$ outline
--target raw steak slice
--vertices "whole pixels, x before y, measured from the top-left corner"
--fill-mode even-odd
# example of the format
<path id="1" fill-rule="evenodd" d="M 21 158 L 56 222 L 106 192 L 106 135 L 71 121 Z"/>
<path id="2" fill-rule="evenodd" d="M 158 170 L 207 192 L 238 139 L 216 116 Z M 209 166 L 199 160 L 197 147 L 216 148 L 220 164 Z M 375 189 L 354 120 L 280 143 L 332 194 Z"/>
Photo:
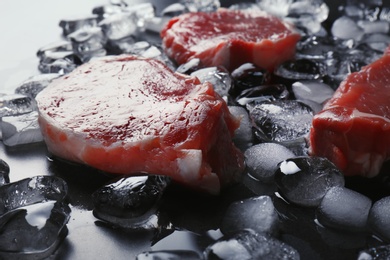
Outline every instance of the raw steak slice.
<path id="1" fill-rule="evenodd" d="M 183 14 L 170 20 L 161 32 L 163 47 L 168 56 L 174 60 L 179 64 L 183 64 L 194 58 L 199 58 L 204 66 L 216 66 L 221 65 L 231 71 L 241 65 L 248 62 L 253 63 L 260 67 L 271 70 L 281 63 L 294 57 L 296 43 L 300 40 L 300 35 L 294 31 L 292 26 L 284 22 L 277 18 L 258 10 L 239 11 L 239 10 L 220 9 L 216 12 L 204 13 L 200 12 Z"/>
<path id="2" fill-rule="evenodd" d="M 384 161 L 388 160 L 390 155 L 390 58 L 390 53 L 386 52 L 382 58 L 365 67 L 360 71 L 349 75 L 341 84 L 333 96 L 326 104 L 323 110 L 313 118 L 313 125 L 310 134 L 310 147 L 312 155 L 322 156 L 326 157 L 332 161 L 343 171 L 345 175 L 359 175 L 372 177 L 378 174 Z"/>
<path id="3" fill-rule="evenodd" d="M 171 176 L 177 182 L 212 193 L 218 193 L 221 186 L 234 182 L 239 178 L 243 168 L 243 156 L 233 144 L 231 138 L 240 122 L 229 113 L 226 103 L 215 93 L 211 84 L 207 83 L 203 84 L 196 78 L 172 72 L 161 62 L 150 59 L 143 59 L 132 56 L 118 56 L 96 60 L 81 66 L 69 74 L 54 81 L 36 97 L 40 113 L 39 122 L 49 151 L 57 156 L 68 160 L 86 164 L 106 172 L 120 174 L 137 174 L 141 172 Z"/>

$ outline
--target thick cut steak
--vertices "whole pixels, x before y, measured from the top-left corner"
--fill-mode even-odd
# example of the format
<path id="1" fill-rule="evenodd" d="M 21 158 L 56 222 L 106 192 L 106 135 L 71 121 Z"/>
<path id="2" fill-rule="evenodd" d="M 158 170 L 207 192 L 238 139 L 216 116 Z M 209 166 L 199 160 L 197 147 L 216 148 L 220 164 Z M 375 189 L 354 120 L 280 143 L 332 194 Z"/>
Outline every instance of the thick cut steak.
<path id="1" fill-rule="evenodd" d="M 161 36 L 163 41 L 163 47 L 168 56 L 174 60 L 179 64 L 183 64 L 194 58 L 199 58 L 204 66 L 223 66 L 230 71 L 245 63 L 250 62 L 255 64 L 260 67 L 271 70 L 281 63 L 294 57 L 296 43 L 300 39 L 300 35 L 293 29 L 291 25 L 281 21 L 280 19 L 267 14 L 263 11 L 255 10 L 242 11 L 236 10 L 220 9 L 219 11 L 207 13 L 200 12 L 196 13 L 187 13 L 170 20 L 161 32 Z"/>
<path id="2" fill-rule="evenodd" d="M 120 174 L 137 174 L 142 173 L 166 175 L 183 184 L 212 193 L 218 193 L 221 186 L 235 181 L 239 178 L 243 168 L 243 158 L 241 153 L 236 149 L 231 140 L 233 134 L 240 122 L 229 113 L 226 103 L 215 93 L 211 84 L 207 83 L 201 84 L 197 78 L 175 73 L 159 61 L 128 56 L 118 56 L 95 60 L 81 66 L 69 74 L 54 81 L 36 97 L 40 113 L 39 122 L 49 151 L 58 157 L 88 165 L 106 172 Z"/>
<path id="3" fill-rule="evenodd" d="M 388 51 L 382 58 L 363 68 L 361 71 L 350 74 L 341 84 L 333 96 L 326 104 L 323 110 L 313 118 L 313 125 L 310 134 L 310 148 L 313 155 L 328 157 L 332 161 L 343 171 L 345 175 L 360 175 L 370 177 L 377 175 L 384 161 L 388 160 L 390 155 L 390 54 Z"/>

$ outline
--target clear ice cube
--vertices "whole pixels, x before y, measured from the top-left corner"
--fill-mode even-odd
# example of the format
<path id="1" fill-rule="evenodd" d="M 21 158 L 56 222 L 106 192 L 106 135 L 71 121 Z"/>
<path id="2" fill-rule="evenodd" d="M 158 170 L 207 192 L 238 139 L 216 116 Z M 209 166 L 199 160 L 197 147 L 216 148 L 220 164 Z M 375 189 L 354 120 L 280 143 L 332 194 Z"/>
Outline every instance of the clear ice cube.
<path id="1" fill-rule="evenodd" d="M 247 168 L 248 173 L 257 179 L 264 182 L 272 182 L 279 163 L 287 159 L 295 157 L 295 154 L 290 150 L 284 146 L 276 143 L 260 143 L 262 144 L 257 144 L 247 149 L 244 154 L 245 159 L 245 163 Z"/>
<path id="2" fill-rule="evenodd" d="M 15 116 L 7 116 L 3 117 L 0 123 L 3 143 L 8 147 L 12 147 L 16 146 L 42 142 L 43 138 L 38 122 L 38 111 L 33 111 L 31 112 Z"/>
<path id="3" fill-rule="evenodd" d="M 280 163 L 278 169 L 275 174 L 275 181 L 278 187 L 280 194 L 288 201 L 295 204 L 303 206 L 312 207 L 318 206 L 328 190 L 333 187 L 343 187 L 345 182 L 343 174 L 339 171 L 335 165 L 325 158 L 317 157 L 306 157 L 302 156 L 286 160 Z"/>
<path id="4" fill-rule="evenodd" d="M 85 29 L 97 26 L 98 21 L 98 17 L 95 15 L 91 15 L 93 16 L 81 17 L 74 17 L 63 19 L 60 21 L 59 26 L 62 28 L 64 37 L 65 36 L 67 36 L 72 33 L 80 29 Z"/>
<path id="5" fill-rule="evenodd" d="M 0 186 L 2 186 L 9 183 L 10 181 L 9 177 L 10 169 L 9 165 L 4 161 L 5 160 L 0 159 Z"/>
<path id="6" fill-rule="evenodd" d="M 110 4 L 105 4 L 107 5 L 95 6 L 97 7 L 93 8 L 92 13 L 93 14 L 98 16 L 98 21 L 100 21 L 112 15 L 123 12 L 123 10 L 122 6 Z"/>
<path id="7" fill-rule="evenodd" d="M 299 81 L 292 84 L 292 88 L 294 95 L 295 96 L 297 100 L 305 101 L 307 100 L 318 103 L 318 104 L 322 104 L 333 96 L 334 92 L 334 90 L 328 85 L 324 83 L 317 81 Z"/>
<path id="8" fill-rule="evenodd" d="M 67 235 L 67 230 L 66 225 L 70 217 L 70 209 L 66 201 L 68 189 L 66 182 L 57 177 L 51 176 L 37 176 L 25 179 L 0 186 L 0 224 L 1 228 L 0 237 L 0 258 L 5 259 L 42 259 L 51 255 Z"/>
<path id="9" fill-rule="evenodd" d="M 388 196 L 381 199 L 380 199 L 374 203 L 369 213 L 368 222 L 370 229 L 378 236 L 386 240 L 386 241 L 390 240 L 390 220 L 389 215 L 390 217 L 390 196 Z"/>
<path id="10" fill-rule="evenodd" d="M 278 66 L 274 72 L 275 75 L 283 79 L 288 81 L 305 80 L 316 80 L 322 78 L 325 74 L 325 67 L 323 63 L 318 60 L 300 59 L 294 59 L 296 60 L 287 61 Z"/>
<path id="11" fill-rule="evenodd" d="M 255 135 L 259 140 L 267 142 L 278 142 L 282 143 L 294 141 L 298 139 L 303 139 L 308 134 L 311 127 L 313 113 L 310 107 L 295 100 L 277 100 L 273 101 L 266 101 L 252 105 L 250 102 L 247 106 L 250 116 L 255 128 Z"/>
<path id="12" fill-rule="evenodd" d="M 360 27 L 359 27 L 355 21 L 350 18 L 346 16 L 341 16 L 333 22 L 331 29 L 331 32 L 334 37 L 341 39 L 352 39 L 357 41 L 361 40 L 364 34 L 364 30 Z"/>
<path id="13" fill-rule="evenodd" d="M 186 12 L 187 10 L 185 5 L 181 3 L 174 3 L 172 4 L 167 6 L 161 11 L 160 15 L 163 16 L 172 17 L 180 15 Z"/>
<path id="14" fill-rule="evenodd" d="M 33 76 L 29 78 L 18 86 L 15 90 L 15 93 L 18 94 L 24 95 L 34 99 L 39 92 L 45 88 L 56 78 L 60 77 L 61 75 L 57 73 L 50 73 L 46 74 L 40 74 Z"/>
<path id="15" fill-rule="evenodd" d="M 230 235 L 225 236 L 218 240 L 213 244 L 207 247 L 204 252 L 206 259 L 265 259 L 270 260 L 283 259 L 287 259 L 291 260 L 300 259 L 299 253 L 295 249 L 281 241 L 267 235 L 259 234 L 249 228 Z"/>
<path id="16" fill-rule="evenodd" d="M 362 28 L 365 34 L 381 33 L 385 34 L 389 33 L 390 27 L 390 25 L 388 21 L 371 21 L 361 20 L 357 22 L 357 25 Z"/>
<path id="17" fill-rule="evenodd" d="M 366 230 L 369 211 L 372 205 L 371 199 L 355 191 L 342 187 L 332 187 L 326 193 L 317 209 L 316 214 L 319 223 L 327 227 L 346 230 L 354 232 Z"/>
<path id="18" fill-rule="evenodd" d="M 288 15 L 289 9 L 294 0 L 256 0 L 256 2 L 262 10 L 263 10 L 269 13 L 280 17 L 284 17 Z"/>
<path id="19" fill-rule="evenodd" d="M 145 222 L 145 219 L 149 219 L 151 215 L 153 215 L 156 209 L 156 205 L 159 201 L 165 189 L 170 182 L 168 177 L 162 176 L 130 176 L 132 177 L 122 178 L 110 184 L 106 185 L 94 192 L 93 199 L 95 207 L 93 213 L 96 217 L 113 225 L 128 228 L 137 227 L 141 222 Z"/>
<path id="20" fill-rule="evenodd" d="M 72 44 L 73 51 L 81 60 L 83 62 L 89 61 L 91 57 L 98 56 L 105 56 L 105 50 L 104 48 L 107 40 L 100 27 L 90 27 L 92 28 L 82 29 L 78 30 L 68 35 L 68 37 Z"/>
<path id="21" fill-rule="evenodd" d="M 236 129 L 234 134 L 233 141 L 237 147 L 243 151 L 252 146 L 253 142 L 253 138 L 252 125 L 249 118 L 249 115 L 246 109 L 242 107 L 236 106 L 229 106 L 229 110 L 235 117 L 240 118 L 240 126 Z"/>
<path id="22" fill-rule="evenodd" d="M 227 96 L 230 89 L 232 85 L 232 79 L 229 73 L 225 68 L 221 67 L 210 67 L 206 68 L 200 69 L 191 73 L 192 74 L 189 75 L 198 77 L 199 79 L 202 83 L 206 82 L 210 82 L 213 86 L 214 90 L 222 97 Z"/>
<path id="23" fill-rule="evenodd" d="M 62 75 L 70 72 L 77 67 L 77 65 L 81 63 L 79 58 L 75 55 L 73 51 L 44 51 L 40 56 L 40 61 L 38 67 L 39 71 L 43 73 L 57 73 Z"/>
<path id="24" fill-rule="evenodd" d="M 234 202 L 230 204 L 226 211 L 222 220 L 221 228 L 221 232 L 226 235 L 237 232 L 244 229 L 252 229 L 257 232 L 262 233 L 274 234 L 277 231 L 279 222 L 278 215 L 274 206 L 272 200 L 269 196 L 258 196 Z"/>
<path id="25" fill-rule="evenodd" d="M 46 45 L 40 48 L 37 52 L 37 57 L 41 59 L 44 58 L 45 53 L 48 52 L 55 53 L 72 52 L 72 45 L 69 41 L 65 40 L 61 40 L 63 41 L 54 42 Z"/>
<path id="26" fill-rule="evenodd" d="M 150 20 L 154 18 L 156 14 L 155 12 L 156 10 L 153 4 L 149 3 L 141 3 L 143 4 L 139 4 L 128 6 L 123 11 L 134 14 L 135 20 L 134 20 L 137 27 L 141 30 L 145 29 L 145 24 Z"/>
<path id="27" fill-rule="evenodd" d="M 191 12 L 213 12 L 217 10 L 221 5 L 220 1 L 218 0 L 180 0 L 179 2 L 185 6 Z"/>
<path id="28" fill-rule="evenodd" d="M 20 94 L 12 94 L 8 95 L 0 96 L 0 118 L 4 117 L 13 116 L 17 116 L 22 114 L 29 113 L 35 110 L 36 110 L 36 104 L 32 98 L 28 96 Z"/>
<path id="29" fill-rule="evenodd" d="M 136 17 L 134 13 L 130 12 L 125 12 L 121 13 L 117 13 L 107 17 L 98 23 L 101 28 L 104 34 L 107 39 L 112 40 L 117 40 L 136 35 L 137 33 Z"/>
<path id="30" fill-rule="evenodd" d="M 239 105 L 244 106 L 248 105 L 250 107 L 254 106 L 254 104 L 258 104 L 264 101 L 270 100 L 281 99 L 281 100 L 289 98 L 289 92 L 284 84 L 272 84 L 270 85 L 264 85 L 248 88 L 244 90 L 237 96 L 235 100 Z"/>

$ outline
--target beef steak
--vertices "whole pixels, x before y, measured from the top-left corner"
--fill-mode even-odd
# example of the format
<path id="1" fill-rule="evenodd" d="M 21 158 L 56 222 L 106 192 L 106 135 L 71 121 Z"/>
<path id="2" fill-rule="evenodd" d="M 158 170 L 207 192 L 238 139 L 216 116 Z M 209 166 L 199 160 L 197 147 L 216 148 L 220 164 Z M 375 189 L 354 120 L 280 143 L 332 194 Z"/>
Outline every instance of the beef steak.
<path id="1" fill-rule="evenodd" d="M 118 174 L 137 174 L 142 173 L 166 175 L 178 182 L 196 189 L 218 194 L 221 186 L 234 182 L 239 178 L 243 168 L 243 156 L 235 147 L 231 140 L 234 131 L 239 125 L 239 121 L 230 114 L 226 104 L 220 96 L 214 92 L 212 85 L 208 83 L 201 84 L 197 78 L 175 73 L 159 61 L 128 56 L 118 56 L 98 59 L 82 65 L 69 74 L 54 81 L 36 97 L 39 109 L 39 122 L 49 151 L 56 156 L 72 161 L 86 164 L 106 172 Z"/>
<path id="2" fill-rule="evenodd" d="M 231 71 L 241 65 L 248 62 L 253 63 L 262 68 L 272 70 L 278 65 L 285 61 L 294 57 L 296 44 L 300 38 L 299 34 L 293 30 L 292 26 L 282 21 L 278 18 L 259 10 L 248 10 L 242 11 L 225 9 L 221 9 L 216 12 L 205 13 L 201 12 L 184 14 L 170 20 L 161 32 L 163 47 L 168 56 L 174 60 L 179 64 L 183 64 L 194 58 L 199 58 L 204 66 L 223 66 Z"/>
<path id="3" fill-rule="evenodd" d="M 388 160 L 390 155 L 390 53 L 388 50 L 383 57 L 369 65 L 362 68 L 361 71 L 350 74 L 341 84 L 331 99 L 327 102 L 322 111 L 315 116 L 310 134 L 310 148 L 311 154 L 326 157 L 332 161 L 343 171 L 345 175 L 359 175 L 372 177 L 378 174 L 384 161 Z"/>

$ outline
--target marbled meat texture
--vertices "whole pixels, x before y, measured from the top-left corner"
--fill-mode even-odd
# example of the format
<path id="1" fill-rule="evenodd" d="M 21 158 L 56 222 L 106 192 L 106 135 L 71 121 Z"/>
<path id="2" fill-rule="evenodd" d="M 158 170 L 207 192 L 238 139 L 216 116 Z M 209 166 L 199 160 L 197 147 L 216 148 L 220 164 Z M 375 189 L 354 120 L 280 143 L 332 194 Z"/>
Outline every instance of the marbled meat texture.
<path id="1" fill-rule="evenodd" d="M 278 18 L 259 10 L 250 10 L 244 11 L 224 9 L 220 9 L 216 12 L 204 13 L 203 12 L 183 14 L 170 20 L 161 32 L 163 47 L 168 56 L 179 64 L 183 64 L 194 58 L 199 58 L 204 66 L 223 66 L 231 71 L 241 65 L 248 62 L 253 63 L 262 68 L 272 70 L 281 63 L 294 57 L 296 44 L 299 40 L 300 36 L 290 24 L 282 21 Z"/>
<path id="2" fill-rule="evenodd" d="M 388 50 L 383 57 L 369 65 L 362 68 L 361 71 L 350 74 L 341 84 L 333 96 L 326 104 L 322 111 L 314 117 L 312 128 L 310 134 L 310 146 L 311 154 L 328 158 L 336 164 L 347 176 L 354 175 L 360 175 L 370 177 L 376 176 L 380 171 L 383 162 L 389 159 L 390 153 L 390 53 Z"/>
<path id="3" fill-rule="evenodd" d="M 60 158 L 85 164 L 109 173 L 132 175 L 142 173 L 165 175 L 180 183 L 195 189 L 217 194 L 222 186 L 229 184 L 238 180 L 243 169 L 243 156 L 231 141 L 235 129 L 239 126 L 239 121 L 231 115 L 225 102 L 213 89 L 212 85 L 208 83 L 201 84 L 197 78 L 173 72 L 161 62 L 151 59 L 144 59 L 131 56 L 105 57 L 92 61 L 79 67 L 69 74 L 54 81 L 37 96 L 39 111 L 39 122 L 49 151 Z"/>

